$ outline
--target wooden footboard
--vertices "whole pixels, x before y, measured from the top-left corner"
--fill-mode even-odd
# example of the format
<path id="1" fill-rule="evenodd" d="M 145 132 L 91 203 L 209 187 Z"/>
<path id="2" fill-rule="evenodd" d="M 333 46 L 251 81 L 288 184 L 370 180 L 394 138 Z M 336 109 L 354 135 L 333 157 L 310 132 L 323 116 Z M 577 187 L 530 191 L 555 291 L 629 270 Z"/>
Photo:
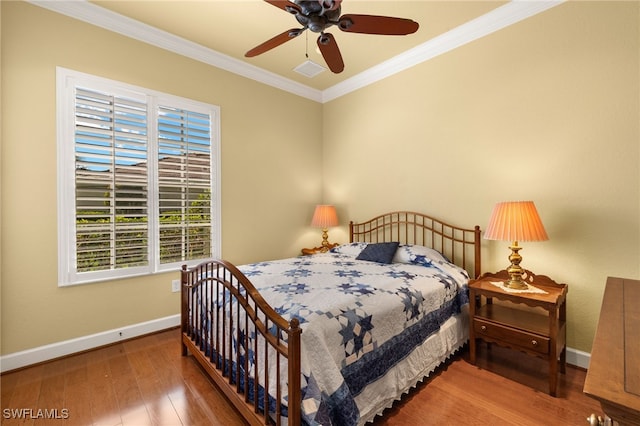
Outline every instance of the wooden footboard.
<path id="1" fill-rule="evenodd" d="M 288 323 L 268 305 L 247 278 L 234 265 L 222 260 L 211 260 L 190 269 L 183 266 L 181 273 L 182 300 L 181 304 L 182 342 L 182 353 L 185 357 L 189 351 L 248 422 L 255 425 L 272 423 L 281 424 L 283 409 L 280 404 L 283 394 L 283 388 L 288 387 L 288 425 L 300 425 L 301 413 L 300 328 L 297 318 Z M 262 390 L 274 388 L 276 397 L 274 401 L 269 399 L 269 393 Z M 269 369 L 276 370 L 276 378 L 269 376 Z"/>

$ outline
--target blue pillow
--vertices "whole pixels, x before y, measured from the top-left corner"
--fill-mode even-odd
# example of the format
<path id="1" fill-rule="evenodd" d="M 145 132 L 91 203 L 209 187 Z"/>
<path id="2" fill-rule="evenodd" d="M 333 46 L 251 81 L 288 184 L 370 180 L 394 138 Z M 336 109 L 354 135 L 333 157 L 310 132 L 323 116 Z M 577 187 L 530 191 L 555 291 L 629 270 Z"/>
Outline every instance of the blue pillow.
<path id="1" fill-rule="evenodd" d="M 368 244 L 356 258 L 358 260 L 363 260 L 386 264 L 391 263 L 399 244 L 398 242 L 388 242 L 384 243 L 372 243 Z"/>

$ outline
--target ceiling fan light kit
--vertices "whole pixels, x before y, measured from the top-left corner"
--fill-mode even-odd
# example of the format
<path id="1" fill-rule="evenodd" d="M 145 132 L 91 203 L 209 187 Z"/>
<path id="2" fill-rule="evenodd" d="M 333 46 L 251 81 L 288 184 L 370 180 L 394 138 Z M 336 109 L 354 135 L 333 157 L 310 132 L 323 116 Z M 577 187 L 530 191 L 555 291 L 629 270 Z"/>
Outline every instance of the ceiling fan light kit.
<path id="1" fill-rule="evenodd" d="M 335 73 L 341 73 L 345 67 L 337 42 L 331 33 L 324 31 L 334 25 L 343 32 L 383 35 L 406 35 L 414 33 L 418 30 L 420 24 L 410 19 L 382 16 L 357 14 L 341 15 L 341 0 L 264 0 L 268 3 L 294 15 L 301 27 L 288 30 L 268 40 L 248 51 L 244 56 L 253 57 L 270 50 L 298 36 L 308 29 L 313 32 L 318 33 L 317 45 L 330 70 Z M 306 64 L 300 64 L 296 69 L 304 66 Z"/>

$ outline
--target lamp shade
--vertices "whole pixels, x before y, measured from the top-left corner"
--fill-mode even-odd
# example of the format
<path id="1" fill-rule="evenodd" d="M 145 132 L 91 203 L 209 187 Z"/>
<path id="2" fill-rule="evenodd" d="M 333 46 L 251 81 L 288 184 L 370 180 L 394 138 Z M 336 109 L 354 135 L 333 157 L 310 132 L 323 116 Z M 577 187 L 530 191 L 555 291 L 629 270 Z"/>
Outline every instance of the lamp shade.
<path id="1" fill-rule="evenodd" d="M 548 240 L 548 237 L 533 201 L 519 201 L 515 202 L 504 202 L 496 204 L 492 213 L 488 227 L 483 238 L 490 240 L 497 240 L 517 242 L 518 241 L 541 241 Z"/>
<path id="2" fill-rule="evenodd" d="M 315 209 L 311 224 L 312 226 L 326 229 L 330 227 L 337 226 L 338 224 L 337 214 L 334 205 L 317 205 Z"/>

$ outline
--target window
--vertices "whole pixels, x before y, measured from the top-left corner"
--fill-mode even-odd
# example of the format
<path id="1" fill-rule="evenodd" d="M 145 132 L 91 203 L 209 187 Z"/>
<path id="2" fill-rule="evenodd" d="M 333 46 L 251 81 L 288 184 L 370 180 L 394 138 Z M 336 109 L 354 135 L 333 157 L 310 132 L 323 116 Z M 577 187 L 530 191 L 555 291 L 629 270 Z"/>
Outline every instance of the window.
<path id="1" fill-rule="evenodd" d="M 67 285 L 174 270 L 184 263 L 194 263 L 201 259 L 218 256 L 220 244 L 219 138 L 219 111 L 218 107 L 64 69 L 58 68 L 58 187 L 59 285 Z"/>

